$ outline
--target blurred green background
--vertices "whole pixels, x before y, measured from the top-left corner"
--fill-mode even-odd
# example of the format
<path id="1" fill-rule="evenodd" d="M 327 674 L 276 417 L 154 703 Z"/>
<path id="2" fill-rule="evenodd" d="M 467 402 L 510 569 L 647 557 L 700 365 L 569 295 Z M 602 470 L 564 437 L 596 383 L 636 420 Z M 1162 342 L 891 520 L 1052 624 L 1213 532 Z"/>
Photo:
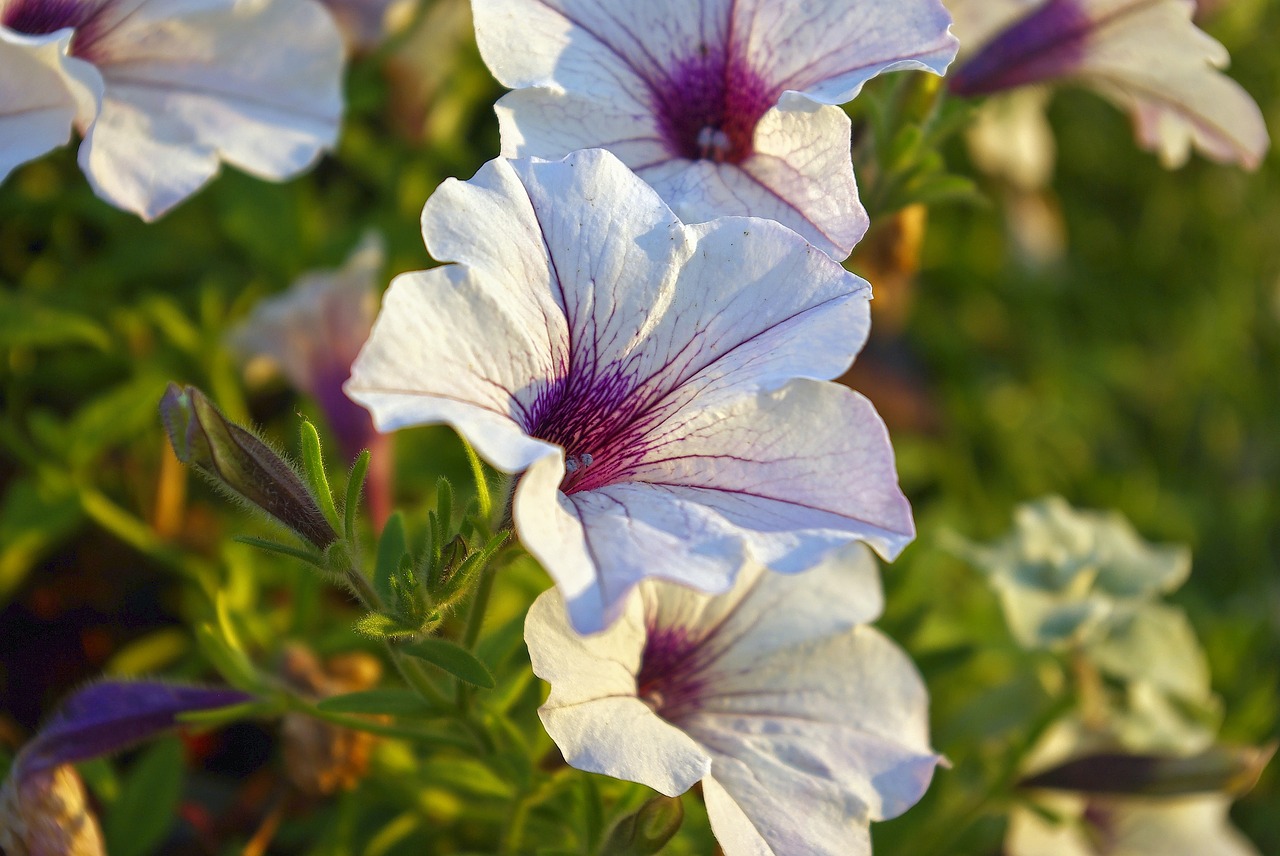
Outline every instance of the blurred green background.
<path id="1" fill-rule="evenodd" d="M 982 204 L 937 205 L 928 216 L 918 275 L 892 320 L 878 325 L 859 377 L 890 423 L 905 488 L 914 504 L 921 537 L 885 575 L 890 610 L 881 625 L 917 656 L 934 695 L 935 744 L 954 761 L 919 808 L 876 831 L 880 853 L 997 853 L 1003 807 L 986 799 L 1037 700 L 1027 695 L 995 599 L 975 572 L 941 548 L 943 531 L 986 540 L 1006 530 L 1015 504 L 1056 492 L 1080 507 L 1118 509 L 1150 540 L 1187 543 L 1195 553 L 1192 579 L 1172 599 L 1187 610 L 1207 650 L 1223 710 L 1223 740 L 1257 744 L 1280 737 L 1280 157 L 1274 149 L 1256 175 L 1196 160 L 1172 173 L 1134 146 L 1127 117 L 1088 92 L 1065 90 L 1049 111 L 1059 144 L 1057 177 L 1046 203 L 1059 211 L 1067 250 L 1056 262 L 1020 260 L 997 193 Z M 189 565 L 179 554 L 214 554 L 220 537 L 242 530 L 243 518 L 194 480 L 181 531 L 169 531 L 155 518 L 165 450 L 155 406 L 169 379 L 203 386 L 234 417 L 251 417 L 284 447 L 291 447 L 298 409 L 312 409 L 281 384 L 245 390 L 238 367 L 222 346 L 225 330 L 263 296 L 282 290 L 303 270 L 337 266 L 367 228 L 382 232 L 390 250 L 386 276 L 430 265 L 417 226 L 422 203 L 445 176 L 468 177 L 498 149 L 491 104 L 502 92 L 483 67 L 465 28 L 442 18 L 391 56 L 355 62 L 349 74 L 349 111 L 340 149 L 308 176 L 285 185 L 266 184 L 228 170 L 207 189 L 152 226 L 94 199 L 67 148 L 19 169 L 0 188 L 0 604 L 0 739 L 15 746 L 68 689 L 129 656 L 163 668 L 179 654 L 154 640 L 182 638 Z M 1232 75 L 1259 100 L 1273 134 L 1280 130 L 1280 56 L 1263 33 L 1280 33 L 1280 6 L 1260 0 L 1240 0 L 1207 25 L 1233 52 Z M 429 499 L 439 472 L 462 473 L 456 446 L 441 432 L 420 432 L 401 446 L 400 496 L 412 507 Z M 1232 815 L 1264 854 L 1280 853 L 1280 775 L 1273 766 Z M 945 154 L 955 171 L 968 171 L 964 145 L 954 139 Z"/>

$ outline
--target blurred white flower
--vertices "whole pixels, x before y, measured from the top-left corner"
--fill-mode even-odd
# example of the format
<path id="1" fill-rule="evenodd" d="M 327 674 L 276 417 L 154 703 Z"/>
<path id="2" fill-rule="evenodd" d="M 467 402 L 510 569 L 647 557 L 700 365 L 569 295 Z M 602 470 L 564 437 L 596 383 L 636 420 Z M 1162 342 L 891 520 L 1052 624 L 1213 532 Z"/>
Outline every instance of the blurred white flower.
<path id="1" fill-rule="evenodd" d="M 1056 648 L 1101 634 L 1100 625 L 1130 614 L 1137 607 L 1180 586 L 1190 574 L 1191 553 L 1183 546 L 1152 546 L 1141 539 L 1126 520 L 1116 513 L 1079 511 L 1055 495 L 1016 508 L 1014 529 L 1003 539 L 989 546 L 961 545 L 957 551 L 983 571 L 998 592 L 1014 637 L 1027 648 Z"/>
<path id="2" fill-rule="evenodd" d="M 19 47 L 48 56 L 51 44 L 71 53 L 60 64 L 45 60 L 46 66 L 60 70 L 77 109 L 69 112 L 55 80 L 47 74 L 25 71 L 32 85 L 11 86 L 8 76 L 0 86 L 0 117 L 5 117 L 0 146 L 0 167 L 26 159 L 53 138 L 67 139 L 72 121 L 84 137 L 78 161 L 99 196 L 150 221 L 196 191 L 216 173 L 222 160 L 264 179 L 281 180 L 306 169 L 336 140 L 341 112 L 342 44 L 334 23 L 321 6 L 311 0 L 0 0 L 0 45 L 7 56 Z M 62 105 L 55 117 L 68 125 L 54 134 L 49 111 L 22 113 L 24 103 Z"/>
<path id="3" fill-rule="evenodd" d="M 956 17 L 956 28 L 966 56 L 948 82 L 952 91 L 961 95 L 984 95 L 1044 81 L 1075 80 L 1087 85 L 1132 114 L 1140 145 L 1157 152 L 1165 166 L 1176 167 L 1185 162 L 1193 146 L 1212 159 L 1257 168 L 1270 143 L 1261 110 L 1241 87 L 1220 71 L 1230 60 L 1223 46 L 1195 26 L 1192 20 L 1196 7 L 1192 0 L 946 0 Z"/>
<path id="4" fill-rule="evenodd" d="M 345 460 L 350 461 L 367 448 L 373 451 L 365 493 L 377 525 L 384 521 L 391 509 L 392 452 L 385 436 L 376 431 L 368 412 L 346 396 L 342 387 L 350 376 L 352 364 L 370 334 L 378 308 L 385 254 L 381 238 L 370 232 L 352 252 L 341 269 L 308 272 L 298 279 L 287 292 L 261 301 L 251 315 L 228 333 L 229 344 L 245 363 L 247 374 L 254 375 L 263 369 L 282 372 L 292 386 L 317 402 Z"/>
<path id="5" fill-rule="evenodd" d="M 869 331 L 868 285 L 789 230 L 771 221 L 733 217 L 685 227 L 651 188 L 608 152 L 593 149 L 556 162 L 494 160 L 468 182 L 446 181 L 429 200 L 423 214 L 424 237 L 433 256 L 459 264 L 402 276 L 392 284 L 375 327 L 345 389 L 370 410 L 382 430 L 432 423 L 450 423 L 500 471 L 522 473 L 511 504 L 517 534 L 557 582 L 580 632 L 599 631 L 618 615 L 628 591 L 643 578 L 657 576 L 709 591 L 726 591 L 743 563 L 756 560 L 784 573 L 809 569 L 838 547 L 861 538 L 892 557 L 915 536 L 908 502 L 899 489 L 887 432 L 869 401 L 827 380 L 845 372 Z"/>
<path id="6" fill-rule="evenodd" d="M 942 74 L 957 50 L 941 0 L 846 0 L 822 3 L 779 0 L 477 0 L 473 4 L 480 52 L 499 81 L 514 90 L 497 104 L 504 156 L 560 157 L 582 148 L 607 147 L 650 183 L 685 222 L 697 222 L 723 215 L 752 215 L 780 221 L 838 259 L 846 257 L 868 227 L 859 199 L 850 160 L 851 122 L 838 106 L 856 96 L 865 82 L 883 71 L 913 67 Z"/>
<path id="7" fill-rule="evenodd" d="M 545 592 L 529 610 L 525 632 L 534 672 L 551 684 L 550 696 L 539 712 L 548 733 L 574 767 L 642 783 L 672 797 L 701 781 L 712 828 L 727 856 L 805 854 L 812 856 L 853 856 L 871 853 L 869 822 L 900 815 L 922 796 L 940 759 L 929 747 L 926 688 L 908 657 L 886 637 L 865 624 L 877 617 L 883 605 L 876 564 L 866 548 L 856 544 L 838 557 L 803 575 L 788 578 L 755 567 L 744 570 L 732 592 L 713 598 L 676 585 L 647 581 L 629 598 L 623 618 L 605 633 L 582 638 L 568 624 L 558 592 Z"/>

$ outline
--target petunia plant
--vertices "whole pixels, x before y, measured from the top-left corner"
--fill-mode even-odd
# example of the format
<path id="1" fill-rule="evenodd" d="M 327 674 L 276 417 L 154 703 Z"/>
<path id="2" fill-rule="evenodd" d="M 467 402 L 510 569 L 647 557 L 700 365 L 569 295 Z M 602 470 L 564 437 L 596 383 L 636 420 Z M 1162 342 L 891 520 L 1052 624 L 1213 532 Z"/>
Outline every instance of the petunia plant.
<path id="1" fill-rule="evenodd" d="M 1280 711 L 1269 546 L 1274 540 L 1274 265 L 1261 255 L 1280 223 L 1267 156 L 1278 61 L 1242 36 L 1280 18 L 1262 5 L 1123 0 L 0 0 L 0 802 L 0 847 L 5 853 L 443 856 L 948 856 L 1004 852 L 1014 856 L 1254 856 L 1280 847 L 1268 767 Z M 1048 98 L 1065 83 L 1080 83 L 1121 107 L 1164 166 L 1206 157 L 1173 174 L 1131 145 L 1121 119 L 1090 95 Z M 1118 507 L 1080 512 L 1057 497 L 1016 505 L 1048 489 Z M 1015 505 L 1013 529 L 987 544 L 947 534 L 998 531 Z M 1003 229 L 1029 265 L 1008 265 Z"/>

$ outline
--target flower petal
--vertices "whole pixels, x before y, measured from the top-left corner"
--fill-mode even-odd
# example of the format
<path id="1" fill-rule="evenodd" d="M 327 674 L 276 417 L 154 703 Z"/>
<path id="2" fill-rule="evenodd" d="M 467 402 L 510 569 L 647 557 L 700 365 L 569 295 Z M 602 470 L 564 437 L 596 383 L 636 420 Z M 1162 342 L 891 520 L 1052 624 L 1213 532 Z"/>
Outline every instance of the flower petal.
<path id="1" fill-rule="evenodd" d="M 947 31 L 952 18 L 939 0 L 899 0 L 890 4 L 874 0 L 846 0 L 834 3 L 788 3 L 775 0 L 740 0 L 733 6 L 734 43 L 748 56 L 761 58 L 764 75 L 785 89 L 798 91 L 824 104 L 841 104 L 854 98 L 866 81 L 885 71 L 911 68 L 943 74 L 957 51 L 958 41 Z"/>
<path id="2" fill-rule="evenodd" d="M 708 791 L 708 808 L 718 838 L 724 833 L 748 842 L 752 836 L 740 828 L 745 817 L 770 850 L 748 852 L 784 853 L 802 852 L 833 856 L 866 851 L 866 823 L 899 815 L 921 798 L 940 759 L 929 747 L 927 735 L 927 699 L 923 683 L 907 656 L 883 635 L 866 626 L 852 632 L 785 650 L 752 666 L 737 656 L 736 668 L 721 660 L 708 670 L 703 708 L 681 723 L 686 731 L 713 754 L 712 778 L 724 792 L 713 802 Z"/>
<path id="3" fill-rule="evenodd" d="M 572 766 L 648 785 L 669 796 L 677 796 L 707 775 L 711 759 L 691 738 L 658 717 L 653 710 L 635 697 L 635 676 L 644 642 L 643 610 L 637 598 L 626 616 L 606 632 L 586 638 L 575 634 L 565 620 L 563 603 L 555 589 L 541 595 L 529 610 L 525 633 L 535 674 L 552 684 L 552 693 L 538 712 L 545 728 Z"/>
<path id="4" fill-rule="evenodd" d="M 840 108 L 816 104 L 801 96 L 785 96 L 780 107 L 765 112 L 755 129 L 755 153 L 740 165 L 675 159 L 647 167 L 637 166 L 640 175 L 652 184 L 685 222 L 699 222 L 725 215 L 752 216 L 779 221 L 834 258 L 845 258 L 866 231 L 869 221 L 860 203 L 849 155 L 851 126 L 847 115 Z"/>
<path id="5" fill-rule="evenodd" d="M 852 540 L 865 540 L 886 556 L 894 556 L 915 536 L 908 503 L 898 487 L 888 437 L 874 409 L 860 395 L 834 385 L 798 380 L 779 390 L 715 407 L 689 406 L 646 437 L 647 454 L 625 482 L 571 494 L 557 504 L 544 493 L 554 488 L 548 481 L 519 485 L 514 514 L 522 542 L 545 566 L 563 592 L 575 627 L 581 632 L 596 632 L 615 618 L 630 588 L 646 577 L 659 577 L 713 593 L 727 590 L 744 561 L 751 560 L 788 574 L 806 570 Z M 531 508 L 544 514 L 556 507 L 556 525 L 525 519 Z"/>
<path id="6" fill-rule="evenodd" d="M 13 168 L 68 142 L 75 120 L 91 121 L 101 96 L 102 80 L 92 66 L 68 55 L 72 31 L 67 29 L 46 35 L 24 36 L 0 25 L 0 66 L 5 70 L 0 79 L 0 181 L 4 180 Z"/>
<path id="7" fill-rule="evenodd" d="M 152 220 L 197 190 L 216 173 L 221 159 L 265 179 L 283 180 L 307 168 L 336 140 L 341 110 L 342 41 L 330 16 L 313 0 L 142 0 L 131 5 L 115 4 L 94 19 L 95 36 L 89 55 L 107 82 L 100 117 L 88 129 L 80 154 L 81 166 L 102 198 Z"/>

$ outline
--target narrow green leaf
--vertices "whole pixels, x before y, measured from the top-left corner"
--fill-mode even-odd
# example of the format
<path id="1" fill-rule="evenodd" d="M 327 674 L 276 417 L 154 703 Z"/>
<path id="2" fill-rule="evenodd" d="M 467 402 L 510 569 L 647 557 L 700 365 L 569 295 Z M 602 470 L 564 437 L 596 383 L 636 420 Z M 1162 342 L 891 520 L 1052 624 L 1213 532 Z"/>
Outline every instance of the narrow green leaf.
<path id="1" fill-rule="evenodd" d="M 192 711 L 176 715 L 177 721 L 184 724 L 208 728 L 221 727 L 248 719 L 261 718 L 276 715 L 282 712 L 280 704 L 268 701 L 255 700 L 215 709 Z"/>
<path id="2" fill-rule="evenodd" d="M 325 568 L 323 557 L 316 553 L 265 539 L 252 536 L 233 536 L 233 541 L 266 551 L 298 559 L 321 569 Z"/>
<path id="3" fill-rule="evenodd" d="M 212 624 L 206 623 L 195 626 L 195 636 L 202 653 L 219 674 L 233 687 L 249 692 L 261 692 L 262 683 L 253 665 L 245 655 L 229 646 Z"/>
<path id="4" fill-rule="evenodd" d="M 155 851 L 165 838 L 173 824 L 182 792 L 183 768 L 183 755 L 181 743 L 172 737 L 159 741 L 145 751 L 129 772 L 117 800 L 112 804 L 104 819 L 104 831 L 108 852 L 116 856 L 144 856 Z"/>
<path id="5" fill-rule="evenodd" d="M 325 470 L 319 435 L 314 425 L 308 420 L 303 419 L 300 431 L 300 438 L 302 453 L 303 470 L 309 486 L 317 501 L 323 514 L 335 531 L 343 531 L 343 525 L 336 508 Z"/>
<path id="6" fill-rule="evenodd" d="M 379 715 L 383 714 L 401 716 L 426 716 L 436 712 L 435 708 L 425 702 L 419 694 L 408 689 L 392 688 L 382 688 L 329 697 L 319 702 L 317 708 L 326 712 Z"/>
<path id="7" fill-rule="evenodd" d="M 360 499 L 370 463 L 371 452 L 367 449 L 360 453 L 353 465 L 349 474 L 345 495 L 344 514 L 344 533 L 347 541 L 355 544 L 355 522 L 359 511 Z"/>
<path id="8" fill-rule="evenodd" d="M 406 625 L 394 617 L 375 612 L 365 615 L 355 623 L 354 628 L 358 633 L 371 638 L 381 640 L 411 637 L 420 632 L 420 628 Z"/>
<path id="9" fill-rule="evenodd" d="M 494 679 L 487 666 L 470 652 L 456 644 L 439 638 L 425 638 L 400 647 L 402 652 L 430 663 L 461 680 L 484 689 L 492 689 L 495 685 Z"/>
<path id="10" fill-rule="evenodd" d="M 0 290 L 0 346 L 58 346 L 72 344 L 88 344 L 106 352 L 111 346 L 111 340 L 106 330 L 86 315 L 44 305 L 17 295 L 8 290 Z"/>
<path id="11" fill-rule="evenodd" d="M 376 590 L 386 603 L 390 604 L 393 596 L 391 580 L 400 567 L 402 559 L 408 552 L 403 513 L 397 510 L 388 519 L 380 536 L 375 564 L 373 584 Z"/>

